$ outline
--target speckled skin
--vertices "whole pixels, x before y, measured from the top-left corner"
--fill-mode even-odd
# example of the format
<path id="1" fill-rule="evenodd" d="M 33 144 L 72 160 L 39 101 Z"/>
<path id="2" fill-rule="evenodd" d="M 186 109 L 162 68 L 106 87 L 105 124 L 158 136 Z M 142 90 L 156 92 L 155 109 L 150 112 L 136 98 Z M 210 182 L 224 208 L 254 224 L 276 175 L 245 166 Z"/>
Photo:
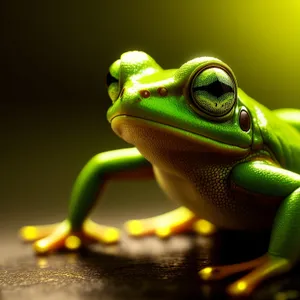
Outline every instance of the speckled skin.
<path id="1" fill-rule="evenodd" d="M 178 69 L 164 70 L 149 56 L 143 52 L 134 51 L 125 53 L 111 65 L 107 79 L 108 92 L 113 104 L 107 112 L 107 117 L 115 133 L 135 147 L 98 154 L 88 162 L 76 180 L 71 196 L 68 218 L 48 235 L 37 227 L 38 237 L 46 237 L 35 242 L 35 249 L 39 252 L 47 252 L 61 248 L 70 235 L 91 237 L 97 240 L 103 240 L 102 234 L 98 234 L 95 225 L 90 226 L 87 217 L 104 185 L 110 179 L 133 176 L 141 177 L 153 170 L 154 176 L 161 188 L 168 197 L 182 204 L 198 217 L 206 219 L 219 227 L 234 229 L 259 229 L 272 227 L 272 234 L 267 259 L 259 262 L 260 266 L 241 281 L 236 282 L 229 290 L 234 294 L 248 292 L 263 279 L 286 271 L 300 259 L 300 227 L 298 223 L 300 218 L 300 109 L 286 109 L 271 111 L 248 96 L 238 86 L 233 72 L 226 64 L 216 58 L 204 57 L 194 59 L 184 64 Z M 251 268 L 258 265 L 257 261 Z"/>
<path id="2" fill-rule="evenodd" d="M 114 126 L 124 140 L 137 146 L 139 150 L 154 167 L 154 173 L 157 181 L 161 188 L 170 199 L 175 200 L 179 204 L 183 204 L 202 218 L 208 220 L 219 227 L 230 229 L 258 229 L 271 226 L 279 202 L 266 196 L 262 202 L 261 196 L 250 192 L 242 194 L 239 189 L 229 184 L 229 176 L 232 169 L 237 163 L 269 155 L 259 150 L 252 154 L 243 155 L 223 156 L 218 152 L 214 153 L 204 151 L 204 146 L 194 141 L 190 141 L 189 137 L 179 135 L 170 128 L 158 129 L 156 125 L 128 118 L 121 118 Z M 197 150 L 201 147 L 202 151 Z"/>

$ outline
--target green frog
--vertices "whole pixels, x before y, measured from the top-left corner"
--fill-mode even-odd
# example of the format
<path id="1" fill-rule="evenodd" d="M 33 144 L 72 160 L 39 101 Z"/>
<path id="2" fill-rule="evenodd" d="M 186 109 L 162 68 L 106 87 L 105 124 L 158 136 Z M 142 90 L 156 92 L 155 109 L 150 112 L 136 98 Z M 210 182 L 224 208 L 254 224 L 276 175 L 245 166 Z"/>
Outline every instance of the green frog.
<path id="1" fill-rule="evenodd" d="M 128 51 L 111 65 L 106 79 L 108 91 L 112 104 L 107 113 L 107 118 L 116 134 L 134 147 L 101 153 L 93 157 L 84 167 L 76 180 L 71 194 L 68 217 L 60 223 L 40 226 L 26 226 L 21 229 L 21 237 L 27 241 L 34 241 L 34 248 L 37 253 L 48 253 L 62 248 L 77 249 L 83 244 L 92 242 L 115 243 L 120 238 L 119 229 L 94 223 L 88 216 L 107 182 L 111 180 L 155 178 L 165 195 L 178 202 L 179 208 L 162 215 L 146 219 L 129 221 L 125 225 L 129 234 L 137 236 L 154 235 L 165 237 L 177 233 L 193 230 L 209 235 L 219 228 L 238 230 L 261 230 L 270 228 L 272 232 L 268 252 L 263 256 L 248 262 L 232 265 L 206 267 L 198 272 L 203 280 L 216 280 L 241 271 L 248 271 L 248 274 L 230 285 L 227 291 L 233 295 L 247 295 L 261 282 L 267 278 L 290 270 L 300 259 L 300 201 L 300 109 L 280 109 L 271 111 L 247 95 L 238 87 L 236 78 L 230 67 L 220 60 L 212 57 L 199 57 L 184 63 L 180 68 L 164 70 L 153 58 L 141 51 Z"/>

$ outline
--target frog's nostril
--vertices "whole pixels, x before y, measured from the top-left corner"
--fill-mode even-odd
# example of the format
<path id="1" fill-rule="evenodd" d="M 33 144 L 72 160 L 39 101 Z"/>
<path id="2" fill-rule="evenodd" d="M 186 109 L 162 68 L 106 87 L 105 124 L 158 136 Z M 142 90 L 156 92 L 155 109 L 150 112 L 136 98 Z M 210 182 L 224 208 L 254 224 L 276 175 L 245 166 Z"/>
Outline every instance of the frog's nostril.
<path id="1" fill-rule="evenodd" d="M 112 76 L 110 72 L 108 72 L 106 76 L 106 86 L 109 87 L 109 85 L 115 82 L 118 82 L 118 78 L 117 80 L 116 78 Z"/>
<path id="2" fill-rule="evenodd" d="M 149 98 L 151 94 L 150 95 L 150 91 L 146 90 L 142 90 L 138 92 L 140 93 L 140 95 L 144 98 Z"/>

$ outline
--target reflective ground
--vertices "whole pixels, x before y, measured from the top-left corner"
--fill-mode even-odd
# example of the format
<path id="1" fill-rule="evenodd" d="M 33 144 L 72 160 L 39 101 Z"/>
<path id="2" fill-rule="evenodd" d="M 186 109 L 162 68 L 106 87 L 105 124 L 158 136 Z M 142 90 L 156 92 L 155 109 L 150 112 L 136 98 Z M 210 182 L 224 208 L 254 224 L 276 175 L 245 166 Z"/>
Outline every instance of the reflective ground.
<path id="1" fill-rule="evenodd" d="M 78 253 L 61 253 L 49 256 L 34 256 L 30 246 L 20 243 L 15 236 L 10 234 L 5 237 L 0 251 L 1 257 L 0 277 L 1 295 L 1 300 L 10 299 L 100 299 L 104 300 L 139 299 L 228 299 L 225 293 L 225 286 L 238 277 L 234 277 L 214 283 L 207 283 L 200 281 L 196 271 L 211 263 L 218 264 L 226 264 L 250 259 L 262 254 L 267 247 L 268 235 L 264 234 L 259 235 L 229 232 L 222 232 L 213 237 L 203 237 L 192 235 L 174 236 L 167 240 L 160 240 L 155 237 L 136 239 L 130 238 L 124 235 L 120 244 L 113 246 L 107 246 L 95 245 Z M 251 299 L 273 299 L 277 300 L 300 299 L 300 272 L 297 268 L 294 272 L 269 281 L 262 285 L 253 295 Z"/>

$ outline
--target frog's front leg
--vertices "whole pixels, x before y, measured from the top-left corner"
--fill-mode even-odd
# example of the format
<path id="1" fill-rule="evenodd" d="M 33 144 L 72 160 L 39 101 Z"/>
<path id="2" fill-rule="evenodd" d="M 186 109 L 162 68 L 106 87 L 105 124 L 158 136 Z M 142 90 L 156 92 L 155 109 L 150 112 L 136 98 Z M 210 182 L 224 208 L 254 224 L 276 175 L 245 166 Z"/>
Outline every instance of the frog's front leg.
<path id="1" fill-rule="evenodd" d="M 278 210 L 273 226 L 271 238 L 268 253 L 263 257 L 252 262 L 239 264 L 233 266 L 213 267 L 206 268 L 200 271 L 200 275 L 205 279 L 218 279 L 218 273 L 222 273 L 222 277 L 237 272 L 253 269 L 250 273 L 228 287 L 229 293 L 236 296 L 248 295 L 254 288 L 264 280 L 271 277 L 289 271 L 300 259 L 300 228 L 299 224 L 300 214 L 300 175 L 263 162 L 258 161 L 256 162 L 249 162 L 240 164 L 233 169 L 231 179 L 236 185 L 249 191 L 263 195 L 270 196 L 278 196 L 284 199 Z"/>
<path id="2" fill-rule="evenodd" d="M 56 250 L 62 248 L 77 249 L 82 243 L 89 242 L 100 242 L 109 243 L 116 242 L 119 237 L 119 232 L 116 228 L 99 225 L 86 218 L 87 217 L 99 195 L 103 190 L 105 185 L 110 179 L 143 178 L 153 178 L 152 166 L 139 152 L 136 148 L 123 149 L 101 153 L 93 157 L 87 164 L 80 173 L 73 187 L 69 208 L 69 213 L 67 219 L 62 222 L 57 224 L 38 226 L 26 226 L 20 229 L 21 238 L 26 241 L 33 241 L 38 240 L 34 244 L 35 251 L 39 253 L 44 253 Z"/>
<path id="3" fill-rule="evenodd" d="M 216 230 L 215 226 L 206 220 L 200 219 L 196 217 L 194 213 L 185 207 L 182 206 L 170 212 L 157 216 L 149 218 L 137 220 L 131 220 L 125 223 L 125 227 L 128 233 L 133 236 L 140 237 L 154 234 L 160 237 L 164 238 L 174 234 L 194 231 L 203 235 L 209 235 L 213 234 Z"/>

